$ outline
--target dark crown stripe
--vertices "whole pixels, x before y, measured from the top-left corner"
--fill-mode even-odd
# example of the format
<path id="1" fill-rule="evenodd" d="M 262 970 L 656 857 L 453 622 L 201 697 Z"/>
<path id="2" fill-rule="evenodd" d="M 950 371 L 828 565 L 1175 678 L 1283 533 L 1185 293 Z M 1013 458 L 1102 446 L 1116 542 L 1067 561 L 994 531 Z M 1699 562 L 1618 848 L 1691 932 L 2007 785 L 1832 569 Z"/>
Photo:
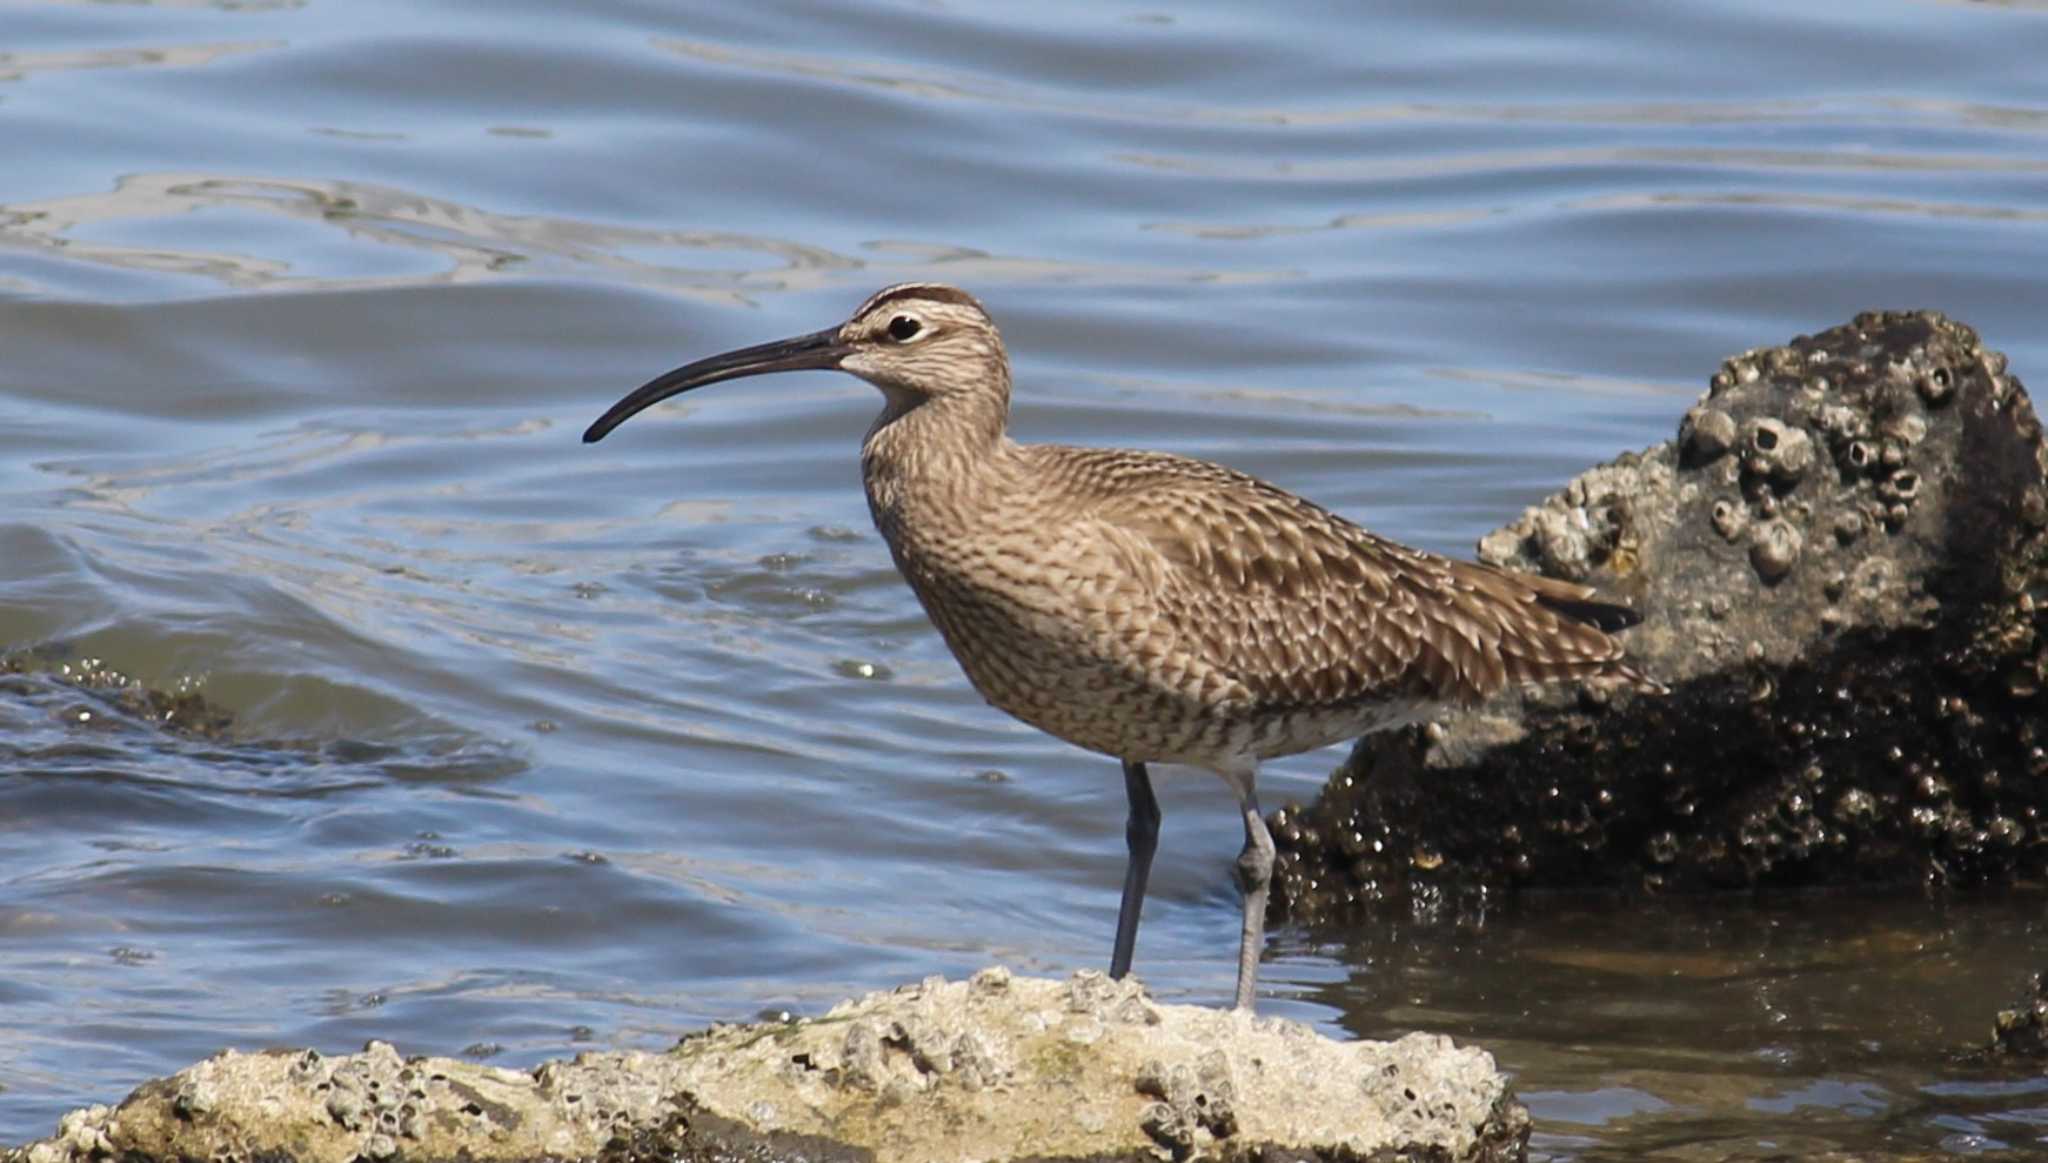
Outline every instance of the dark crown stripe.
<path id="1" fill-rule="evenodd" d="M 887 305 L 904 301 L 939 302 L 973 307 L 986 313 L 979 302 L 970 294 L 952 286 L 936 283 L 904 283 L 885 288 L 871 296 L 854 314 L 860 316 L 876 311 Z"/>

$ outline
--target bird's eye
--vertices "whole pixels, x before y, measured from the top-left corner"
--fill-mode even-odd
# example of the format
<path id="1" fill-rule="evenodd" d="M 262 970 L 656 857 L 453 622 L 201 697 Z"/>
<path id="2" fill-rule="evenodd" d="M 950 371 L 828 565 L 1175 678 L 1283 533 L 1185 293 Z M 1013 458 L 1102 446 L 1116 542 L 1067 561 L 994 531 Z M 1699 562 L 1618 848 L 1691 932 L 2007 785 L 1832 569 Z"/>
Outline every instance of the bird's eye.
<path id="1" fill-rule="evenodd" d="M 892 339 L 901 343 L 916 337 L 922 329 L 920 322 L 914 318 L 906 315 L 897 315 L 888 323 L 887 332 Z"/>

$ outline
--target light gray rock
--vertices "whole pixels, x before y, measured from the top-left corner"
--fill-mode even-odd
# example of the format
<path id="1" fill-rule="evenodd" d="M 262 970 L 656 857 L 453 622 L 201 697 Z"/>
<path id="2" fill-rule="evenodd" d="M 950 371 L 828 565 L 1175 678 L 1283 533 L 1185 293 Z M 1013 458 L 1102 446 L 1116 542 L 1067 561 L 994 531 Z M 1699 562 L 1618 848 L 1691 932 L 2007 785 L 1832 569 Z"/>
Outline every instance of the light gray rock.
<path id="1" fill-rule="evenodd" d="M 988 969 L 961 983 L 936 979 L 847 1002 L 815 1020 L 711 1028 L 665 1053 L 589 1053 L 524 1072 L 448 1059 L 406 1058 L 380 1041 L 358 1054 L 328 1058 L 312 1051 L 226 1052 L 139 1089 L 118 1107 L 97 1106 L 66 1116 L 54 1137 L 6 1153 L 4 1163 L 146 1163 L 156 1161 L 347 1163 L 356 1160 L 696 1159 L 938 1161 L 1033 1159 L 1358 1159 L 1505 1160 L 1522 1158 L 1530 1122 L 1488 1053 L 1418 1033 L 1393 1042 L 1334 1042 L 1297 1023 L 1214 1009 L 1155 1004 L 1138 985 L 1084 972 L 1063 983 Z"/>

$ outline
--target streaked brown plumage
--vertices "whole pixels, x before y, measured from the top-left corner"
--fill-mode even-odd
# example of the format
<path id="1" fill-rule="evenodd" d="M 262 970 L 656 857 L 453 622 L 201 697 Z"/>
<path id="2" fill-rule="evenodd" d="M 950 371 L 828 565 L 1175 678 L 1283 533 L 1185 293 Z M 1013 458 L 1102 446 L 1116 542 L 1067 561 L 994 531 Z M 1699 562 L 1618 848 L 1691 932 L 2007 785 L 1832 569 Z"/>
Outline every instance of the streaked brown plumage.
<path id="1" fill-rule="evenodd" d="M 863 442 L 862 467 L 872 514 L 900 570 L 978 691 L 993 705 L 1060 738 L 1123 761 L 1131 810 L 1127 836 L 1132 849 L 1111 972 L 1127 972 L 1158 822 L 1146 763 L 1185 763 L 1215 770 L 1238 792 L 1247 838 L 1238 866 L 1246 897 L 1236 1004 L 1251 1006 L 1273 851 L 1254 794 L 1257 763 L 1420 718 L 1439 705 L 1477 702 L 1510 684 L 1589 679 L 1655 690 L 1606 632 L 1634 622 L 1628 609 L 1598 602 L 1589 588 L 1453 560 L 1398 545 L 1278 488 L 1216 464 L 1160 453 L 1016 443 L 1007 436 L 1010 368 L 996 327 L 971 295 L 939 284 L 907 284 L 878 291 L 841 327 L 702 360 L 657 379 L 623 399 L 584 435 L 592 442 L 658 399 L 723 379 L 795 368 L 842 368 L 878 386 L 887 403 Z"/>

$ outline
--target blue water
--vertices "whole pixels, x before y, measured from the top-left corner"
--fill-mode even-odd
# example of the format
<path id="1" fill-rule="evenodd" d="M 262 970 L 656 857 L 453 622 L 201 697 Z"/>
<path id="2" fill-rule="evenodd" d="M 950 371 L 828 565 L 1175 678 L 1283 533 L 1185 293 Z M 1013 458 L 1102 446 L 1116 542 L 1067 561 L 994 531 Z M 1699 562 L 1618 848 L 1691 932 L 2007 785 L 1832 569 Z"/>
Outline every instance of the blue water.
<path id="1" fill-rule="evenodd" d="M 595 449 L 576 437 L 619 394 L 686 358 L 827 325 L 888 281 L 942 278 L 983 296 L 1015 355 L 1020 437 L 1171 449 L 1230 462 L 1427 548 L 1458 553 L 1587 464 L 1665 438 L 1720 358 L 1881 307 L 1936 307 L 1975 325 L 2024 378 L 2048 366 L 2039 305 L 2048 245 L 2048 9 L 2038 4 L 1555 3 L 1298 7 L 911 4 L 12 3 L 0 16 L 0 647 L 46 647 L 37 673 L 0 683 L 0 1143 L 47 1135 L 58 1117 L 228 1045 L 351 1048 L 369 1037 L 522 1066 L 584 1046 L 659 1046 L 690 1028 L 996 962 L 1051 974 L 1105 962 L 1124 852 L 1116 769 L 1001 717 L 968 690 L 868 528 L 854 448 L 877 402 L 861 383 L 819 375 L 737 383 L 647 415 Z M 1576 912 L 1539 899 L 1468 932 L 1407 925 L 1277 935 L 1265 1008 L 1344 1034 L 1434 1028 L 1496 1048 L 1535 1108 L 1547 1158 L 1768 1157 L 1772 1151 L 1991 1151 L 2036 1142 L 2041 1096 L 1954 1075 L 1946 1048 L 1978 1040 L 2041 946 L 2033 901 L 1714 904 L 1710 916 Z M 1175 780 L 1137 968 L 1163 998 L 1213 1005 L 1231 990 L 1237 828 L 1220 784 Z M 225 741 L 166 732 L 48 675 L 52 660 L 200 693 L 237 716 Z M 1267 802 L 1311 796 L 1330 754 L 1274 765 Z M 1686 1071 L 1609 1008 L 1690 1031 Z M 1671 990 L 1706 957 L 1714 988 Z"/>

